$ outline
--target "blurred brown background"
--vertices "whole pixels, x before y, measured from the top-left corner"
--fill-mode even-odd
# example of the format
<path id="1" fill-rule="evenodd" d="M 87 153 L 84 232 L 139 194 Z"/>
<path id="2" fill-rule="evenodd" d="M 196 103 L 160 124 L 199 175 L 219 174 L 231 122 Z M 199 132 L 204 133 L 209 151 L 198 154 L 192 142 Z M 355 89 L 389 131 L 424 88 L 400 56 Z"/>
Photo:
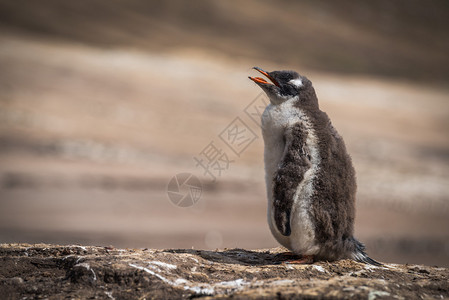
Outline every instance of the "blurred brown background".
<path id="1" fill-rule="evenodd" d="M 179 248 L 260 248 L 277 246 L 266 225 L 266 203 L 263 166 L 263 144 L 258 126 L 244 111 L 262 92 L 246 76 L 255 74 L 250 67 L 257 66 L 268 69 L 294 69 L 309 77 L 314 83 L 321 105 L 345 139 L 358 175 L 357 236 L 366 243 L 371 256 L 381 261 L 449 266 L 449 38 L 449 6 L 447 1 L 360 1 L 59 1 L 2 1 L 0 5 L 0 242 L 42 242 L 68 244 L 114 245 L 118 247 Z M 203 189 L 200 201 L 191 208 L 180 208 L 169 202 L 166 185 L 174 175 L 183 172 L 192 173 L 202 181 Z M 237 116 L 259 137 L 237 157 L 218 136 Z M 194 160 L 212 142 L 233 161 L 214 184 Z"/>

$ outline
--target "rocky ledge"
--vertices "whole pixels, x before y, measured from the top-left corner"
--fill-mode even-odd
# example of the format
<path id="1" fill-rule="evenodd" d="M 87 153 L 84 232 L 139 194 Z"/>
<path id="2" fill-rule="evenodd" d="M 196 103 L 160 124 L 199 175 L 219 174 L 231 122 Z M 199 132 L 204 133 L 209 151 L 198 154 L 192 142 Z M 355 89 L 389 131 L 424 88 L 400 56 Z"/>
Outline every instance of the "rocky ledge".
<path id="1" fill-rule="evenodd" d="M 309 265 L 297 265 L 285 263 L 286 257 L 282 248 L 259 250 L 230 249 L 211 251 L 188 249 L 153 250 L 149 249 L 117 249 L 109 247 L 79 246 L 75 245 L 63 246 L 40 244 L 0 244 L 0 299 L 24 299 L 37 298 L 60 299 L 64 298 L 99 299 L 201 298 L 210 299 L 232 297 L 236 299 L 258 298 L 303 299 L 380 299 L 384 298 L 409 299 L 441 299 L 449 297 L 449 269 L 416 265 L 406 265 L 388 264 L 383 267 L 366 265 L 349 260 L 343 260 L 336 262 L 320 262 Z"/>

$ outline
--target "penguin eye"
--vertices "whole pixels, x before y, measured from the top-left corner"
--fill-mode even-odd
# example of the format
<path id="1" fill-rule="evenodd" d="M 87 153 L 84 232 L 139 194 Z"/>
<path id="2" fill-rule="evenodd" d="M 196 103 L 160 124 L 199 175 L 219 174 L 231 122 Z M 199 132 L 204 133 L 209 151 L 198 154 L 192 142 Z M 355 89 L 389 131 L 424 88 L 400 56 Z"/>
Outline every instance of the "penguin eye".
<path id="1" fill-rule="evenodd" d="M 287 96 L 296 96 L 298 93 L 298 89 L 293 86 L 289 84 L 284 84 L 286 85 L 283 85 L 281 90 L 281 94 Z"/>
<path id="2" fill-rule="evenodd" d="M 292 79 L 289 81 L 287 82 L 290 84 L 296 87 L 297 88 L 299 88 L 303 86 L 303 83 L 301 79 L 299 78 L 295 78 L 297 79 Z"/>

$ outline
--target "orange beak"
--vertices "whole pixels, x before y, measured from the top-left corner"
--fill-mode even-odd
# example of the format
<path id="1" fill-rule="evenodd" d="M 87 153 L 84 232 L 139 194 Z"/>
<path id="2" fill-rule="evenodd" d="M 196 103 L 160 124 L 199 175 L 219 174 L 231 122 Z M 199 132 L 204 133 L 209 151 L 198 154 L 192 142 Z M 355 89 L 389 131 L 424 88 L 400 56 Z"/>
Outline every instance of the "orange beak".
<path id="1" fill-rule="evenodd" d="M 265 76 L 275 85 L 279 87 L 279 83 L 273 78 L 267 72 L 262 69 L 257 67 L 254 67 L 252 68 L 256 70 Z M 260 77 L 250 77 L 248 78 L 257 83 L 268 84 L 272 84 L 270 83 L 264 79 Z"/>

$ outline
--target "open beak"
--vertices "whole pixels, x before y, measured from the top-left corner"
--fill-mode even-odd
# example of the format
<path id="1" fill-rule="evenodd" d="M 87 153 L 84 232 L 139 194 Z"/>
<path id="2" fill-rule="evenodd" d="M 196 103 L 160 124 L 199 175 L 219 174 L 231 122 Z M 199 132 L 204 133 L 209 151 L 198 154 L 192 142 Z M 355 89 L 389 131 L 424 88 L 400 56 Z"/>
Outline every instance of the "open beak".
<path id="1" fill-rule="evenodd" d="M 267 72 L 262 69 L 258 67 L 253 67 L 253 68 L 265 76 L 275 85 L 279 87 L 279 83 L 273 78 Z M 263 78 L 259 77 L 250 77 L 248 78 L 257 83 L 266 84 L 272 84 Z"/>

